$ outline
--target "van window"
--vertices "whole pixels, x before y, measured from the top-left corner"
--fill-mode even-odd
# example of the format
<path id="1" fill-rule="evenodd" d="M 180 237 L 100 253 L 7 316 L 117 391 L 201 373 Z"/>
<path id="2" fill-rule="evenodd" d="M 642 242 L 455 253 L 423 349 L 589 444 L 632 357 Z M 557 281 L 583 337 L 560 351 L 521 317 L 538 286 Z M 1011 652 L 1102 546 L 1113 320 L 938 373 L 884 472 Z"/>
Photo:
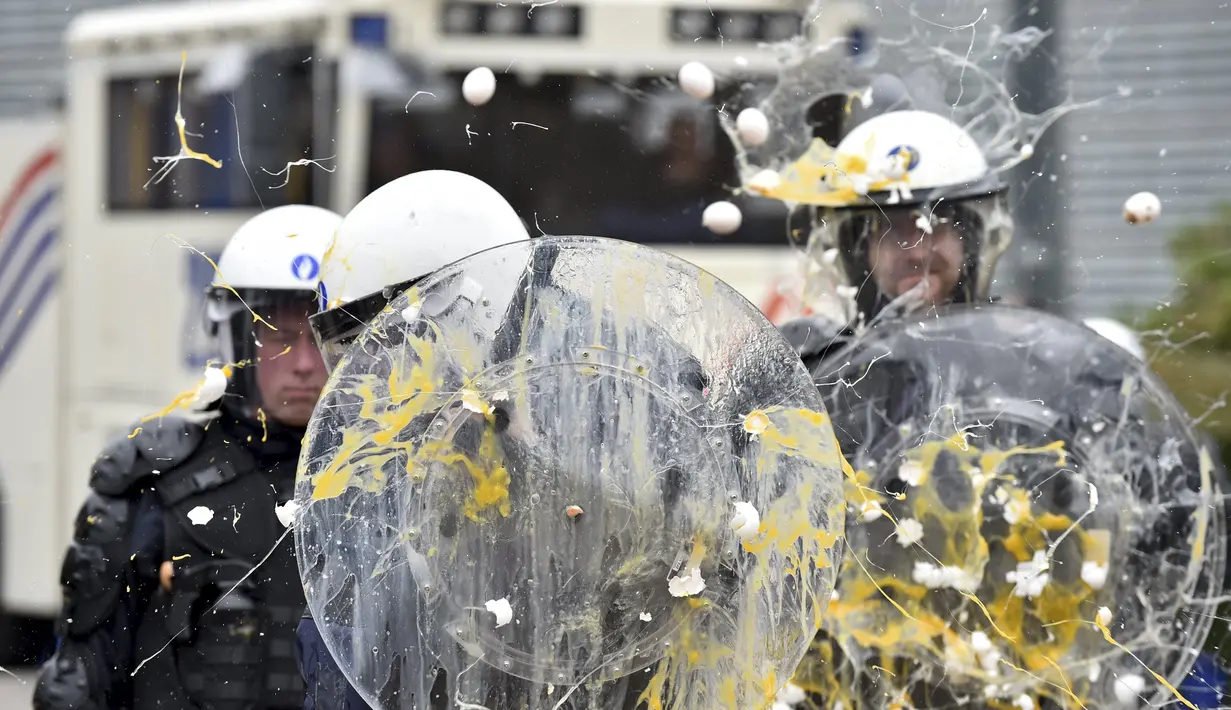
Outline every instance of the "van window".
<path id="1" fill-rule="evenodd" d="M 730 188 L 736 184 L 733 149 L 718 120 L 715 109 L 723 100 L 716 96 L 713 106 L 696 102 L 659 79 L 646 78 L 619 86 L 587 76 L 545 75 L 524 82 L 514 74 L 498 74 L 496 95 L 488 104 L 475 108 L 466 103 L 459 92 L 465 74 L 456 73 L 416 78 L 418 93 L 409 103 L 373 101 L 367 189 L 372 190 L 407 172 L 428 169 L 449 169 L 469 173 L 489 183 L 509 200 L 534 233 L 597 235 L 644 243 L 753 243 L 786 245 L 785 207 L 765 199 L 735 199 L 745 214 L 742 228 L 731 236 L 719 237 L 701 226 L 702 211 L 714 200 L 733 200 Z"/>
<path id="2" fill-rule="evenodd" d="M 217 209 L 248 209 L 298 203 L 326 205 L 329 173 L 313 166 L 295 167 L 279 174 L 290 161 L 323 157 L 313 151 L 314 141 L 332 156 L 332 142 L 314 136 L 313 115 L 332 114 L 333 97 L 323 97 L 331 108 L 322 112 L 321 97 L 314 99 L 313 72 L 332 72 L 332 67 L 312 58 L 312 47 L 248 53 L 222 51 L 216 61 L 238 63 L 229 72 L 243 77 L 237 85 L 228 85 L 226 66 L 185 74 L 182 99 L 177 94 L 178 75 L 115 78 L 110 82 L 108 94 L 108 203 L 111 210 Z M 159 183 L 149 182 L 162 165 L 155 158 L 175 155 L 180 151 L 175 119 L 177 97 L 181 99 L 189 147 L 223 161 L 218 170 L 199 160 L 181 160 Z M 202 75 L 210 79 L 209 85 L 202 84 Z M 321 163 L 332 169 L 332 160 Z"/>

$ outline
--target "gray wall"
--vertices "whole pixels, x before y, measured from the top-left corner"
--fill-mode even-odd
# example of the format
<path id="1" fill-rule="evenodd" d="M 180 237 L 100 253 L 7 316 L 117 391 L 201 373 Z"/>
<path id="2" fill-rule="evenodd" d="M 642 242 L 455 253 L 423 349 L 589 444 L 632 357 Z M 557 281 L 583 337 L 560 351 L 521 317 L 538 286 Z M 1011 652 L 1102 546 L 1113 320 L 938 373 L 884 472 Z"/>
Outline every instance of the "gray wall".
<path id="1" fill-rule="evenodd" d="M 63 43 L 63 32 L 73 17 L 80 11 L 132 3 L 127 0 L 0 0 L 0 83 L 0 117 L 25 115 L 56 107 L 63 93 L 66 52 Z M 143 0 L 144 5 L 167 0 Z"/>
<path id="2" fill-rule="evenodd" d="M 1223 0 L 1175 0 L 1165 3 L 1142 0 L 1063 0 L 1064 62 L 1077 91 L 1086 96 L 1107 95 L 1115 97 L 1100 106 L 1067 118 L 1067 235 L 1073 255 L 1070 278 L 1077 291 L 1075 303 L 1081 311 L 1112 314 L 1123 305 L 1147 306 L 1169 298 L 1177 282 L 1168 251 L 1168 241 L 1182 225 L 1208 217 L 1219 201 L 1231 199 L 1231 6 Z M 1163 201 L 1163 218 L 1151 225 L 1134 227 L 1121 220 L 1123 200 L 1142 189 L 1156 193 Z M 1117 96 L 1120 86 L 1133 87 L 1130 97 Z"/>

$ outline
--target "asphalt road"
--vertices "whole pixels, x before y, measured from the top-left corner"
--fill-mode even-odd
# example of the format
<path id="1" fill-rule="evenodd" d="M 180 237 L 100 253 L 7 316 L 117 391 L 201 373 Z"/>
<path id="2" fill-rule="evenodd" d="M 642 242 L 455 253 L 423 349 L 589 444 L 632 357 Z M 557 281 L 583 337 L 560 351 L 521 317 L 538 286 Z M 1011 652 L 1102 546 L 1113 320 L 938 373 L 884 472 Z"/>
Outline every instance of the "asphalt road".
<path id="1" fill-rule="evenodd" d="M 31 698 L 33 692 L 35 675 L 35 668 L 19 668 L 10 670 L 18 677 L 16 678 L 6 673 L 0 673 L 0 710 L 28 710 L 32 707 Z"/>

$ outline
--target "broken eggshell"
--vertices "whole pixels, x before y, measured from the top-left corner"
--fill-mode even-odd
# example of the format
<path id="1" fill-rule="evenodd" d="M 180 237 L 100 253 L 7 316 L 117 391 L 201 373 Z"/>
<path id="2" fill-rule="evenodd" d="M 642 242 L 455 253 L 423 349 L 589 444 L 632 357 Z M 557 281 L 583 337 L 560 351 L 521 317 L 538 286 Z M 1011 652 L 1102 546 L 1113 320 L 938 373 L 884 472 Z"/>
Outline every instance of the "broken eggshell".
<path id="1" fill-rule="evenodd" d="M 689 597 L 700 593 L 707 587 L 699 569 L 695 567 L 681 573 L 668 581 L 668 592 L 675 597 Z"/>
<path id="2" fill-rule="evenodd" d="M 205 525 L 213 519 L 214 513 L 210 508 L 203 506 L 198 506 L 187 512 L 187 517 L 194 526 L 199 525 Z"/>
<path id="3" fill-rule="evenodd" d="M 227 374 L 222 368 L 210 366 L 205 368 L 203 381 L 198 386 L 194 399 L 194 404 L 203 408 L 219 400 L 224 395 L 228 381 Z"/>
<path id="4" fill-rule="evenodd" d="M 495 626 L 499 628 L 511 622 L 513 614 L 510 602 L 505 598 L 501 598 L 485 601 L 485 608 L 495 616 Z"/>
<path id="5" fill-rule="evenodd" d="M 742 541 L 748 541 L 755 537 L 759 532 L 761 520 L 759 513 L 751 503 L 741 501 L 734 504 L 735 512 L 730 522 L 730 527 Z"/>
<path id="6" fill-rule="evenodd" d="M 295 518 L 299 511 L 299 503 L 294 500 L 290 500 L 285 503 L 280 505 L 275 505 L 275 514 L 280 523 L 285 527 L 289 528 L 293 525 Z"/>

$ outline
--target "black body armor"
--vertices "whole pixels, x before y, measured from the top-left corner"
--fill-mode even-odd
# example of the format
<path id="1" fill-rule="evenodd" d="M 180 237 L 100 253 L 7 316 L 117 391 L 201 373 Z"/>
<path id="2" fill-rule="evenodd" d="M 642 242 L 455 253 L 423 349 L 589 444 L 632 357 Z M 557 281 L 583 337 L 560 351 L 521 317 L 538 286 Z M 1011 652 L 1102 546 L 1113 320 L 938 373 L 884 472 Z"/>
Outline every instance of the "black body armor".
<path id="1" fill-rule="evenodd" d="M 195 708 L 229 710 L 302 707 L 303 687 L 295 656 L 295 631 L 305 605 L 291 538 L 277 519 L 274 507 L 291 499 L 302 431 L 262 425 L 225 414 L 209 426 L 197 451 L 178 465 L 160 473 L 153 485 L 164 521 L 163 559 L 174 561 L 172 592 L 158 587 L 136 633 L 136 663 L 149 659 L 132 680 L 135 710 Z M 205 524 L 198 524 L 205 516 L 198 508 L 206 508 L 213 514 Z"/>
<path id="2" fill-rule="evenodd" d="M 73 539 L 63 561 L 61 576 L 63 605 L 55 627 L 61 642 L 56 654 L 42 667 L 32 702 L 37 710 L 97 710 L 128 707 L 130 697 L 127 668 L 132 656 L 135 625 L 157 579 L 158 553 L 135 543 L 135 524 L 142 511 L 149 508 L 153 491 L 149 488 L 161 469 L 174 467 L 191 456 L 205 435 L 204 426 L 184 419 L 169 417 L 133 427 L 131 434 L 115 439 L 96 460 L 91 471 L 89 495 L 76 517 Z"/>

